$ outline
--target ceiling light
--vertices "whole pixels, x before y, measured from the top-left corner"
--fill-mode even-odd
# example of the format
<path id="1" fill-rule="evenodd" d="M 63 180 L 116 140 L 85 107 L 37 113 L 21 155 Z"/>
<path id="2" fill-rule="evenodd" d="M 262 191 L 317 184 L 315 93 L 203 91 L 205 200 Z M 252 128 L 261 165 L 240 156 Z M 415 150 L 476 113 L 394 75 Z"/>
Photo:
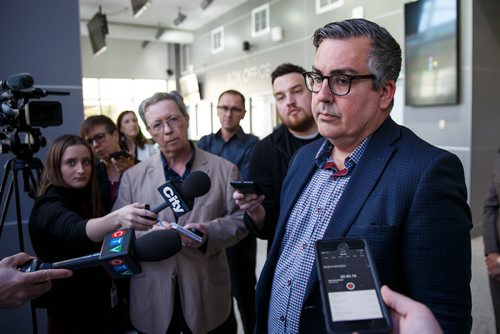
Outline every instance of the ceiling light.
<path id="1" fill-rule="evenodd" d="M 134 18 L 138 18 L 150 5 L 151 4 L 150 0 L 131 0 L 133 14 Z"/>
<path id="2" fill-rule="evenodd" d="M 161 38 L 164 33 L 166 32 L 166 28 L 163 27 L 159 27 L 155 35 L 155 37 L 157 40 Z"/>
<path id="3" fill-rule="evenodd" d="M 180 8 L 179 11 L 177 18 L 174 21 L 174 25 L 177 26 L 181 24 L 186 18 L 187 17 L 184 13 L 183 15 Z"/>
<path id="4" fill-rule="evenodd" d="M 204 10 L 214 1 L 212 0 L 203 0 L 200 5 L 202 9 L 203 10 Z"/>

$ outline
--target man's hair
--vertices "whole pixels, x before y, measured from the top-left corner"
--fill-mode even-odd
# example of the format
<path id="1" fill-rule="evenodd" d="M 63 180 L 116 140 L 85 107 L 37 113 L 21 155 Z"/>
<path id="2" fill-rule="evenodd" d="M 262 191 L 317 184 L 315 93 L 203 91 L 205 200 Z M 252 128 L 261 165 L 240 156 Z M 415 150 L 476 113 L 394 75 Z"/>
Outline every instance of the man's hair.
<path id="1" fill-rule="evenodd" d="M 272 79 L 271 83 L 273 84 L 276 78 L 280 77 L 287 74 L 293 73 L 297 73 L 301 75 L 304 71 L 305 73 L 305 69 L 300 66 L 289 63 L 285 63 L 280 65 L 271 73 L 271 79 Z"/>
<path id="2" fill-rule="evenodd" d="M 145 115 L 145 111 L 148 107 L 161 101 L 168 100 L 174 101 L 178 107 L 179 110 L 184 117 L 189 120 L 189 116 L 185 105 L 182 97 L 178 91 L 172 91 L 168 93 L 164 92 L 157 92 L 152 96 L 142 101 L 139 107 L 139 114 L 142 120 L 146 126 L 149 126 L 146 121 Z"/>
<path id="3" fill-rule="evenodd" d="M 89 116 L 89 117 L 85 119 L 81 126 L 80 130 L 80 134 L 84 139 L 88 135 L 92 128 L 99 125 L 103 125 L 108 133 L 111 134 L 118 130 L 116 125 L 109 117 L 102 115 Z"/>
<path id="4" fill-rule="evenodd" d="M 368 66 L 371 73 L 377 78 L 373 80 L 373 89 L 377 90 L 385 83 L 392 80 L 396 82 L 401 69 L 402 58 L 400 45 L 396 41 L 386 29 L 373 22 L 363 19 L 349 19 L 343 21 L 330 23 L 316 30 L 313 36 L 313 44 L 317 49 L 325 39 L 341 40 L 358 37 L 366 37 L 370 40 L 372 48 L 369 55 Z"/>
<path id="5" fill-rule="evenodd" d="M 218 102 L 219 102 L 222 96 L 226 94 L 235 95 L 239 96 L 241 100 L 243 107 L 244 110 L 245 108 L 245 99 L 244 95 L 240 92 L 236 90 L 230 89 L 231 90 L 227 90 L 221 93 L 218 98 Z"/>
<path id="6" fill-rule="evenodd" d="M 46 163 L 41 176 L 38 191 L 38 195 L 44 195 L 52 185 L 53 186 L 68 188 L 69 186 L 64 180 L 61 170 L 62 160 L 64 153 L 69 147 L 77 145 L 83 145 L 88 149 L 91 161 L 93 163 L 95 159 L 93 151 L 89 144 L 81 137 L 74 135 L 63 135 L 55 139 L 48 152 Z M 93 166 L 89 182 L 84 189 L 84 193 L 88 196 L 90 203 L 89 211 L 91 218 L 100 217 L 104 214 L 101 204 L 96 177 L 96 171 L 95 166 Z"/>

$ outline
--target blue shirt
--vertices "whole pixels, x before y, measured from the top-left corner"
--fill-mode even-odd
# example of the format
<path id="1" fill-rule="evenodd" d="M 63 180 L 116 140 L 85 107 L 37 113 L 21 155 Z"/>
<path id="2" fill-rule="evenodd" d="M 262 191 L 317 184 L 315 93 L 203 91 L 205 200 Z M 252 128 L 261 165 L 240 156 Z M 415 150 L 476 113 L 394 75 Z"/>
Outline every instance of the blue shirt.
<path id="1" fill-rule="evenodd" d="M 219 156 L 233 163 L 238 166 L 242 180 L 248 180 L 249 162 L 251 153 L 255 144 L 259 141 L 258 137 L 251 134 L 245 134 L 240 126 L 235 135 L 230 138 L 226 143 L 222 137 L 221 131 L 204 136 L 198 141 L 197 146 L 204 150 Z"/>
<path id="2" fill-rule="evenodd" d="M 339 171 L 330 155 L 334 146 L 326 139 L 315 157 L 317 169 L 311 179 L 294 206 L 288 220 L 280 251 L 281 255 L 277 263 L 271 292 L 269 308 L 268 333 L 298 333 L 300 317 L 306 288 L 315 259 L 315 242 L 322 238 L 330 222 L 336 207 L 348 183 L 353 170 L 360 159 L 370 138 L 366 138 L 344 161 L 345 168 Z"/>
<path id="3" fill-rule="evenodd" d="M 166 179 L 166 180 L 175 181 L 181 181 L 185 179 L 190 173 L 195 157 L 195 153 L 196 151 L 191 141 L 190 144 L 192 152 L 192 154 L 190 159 L 186 164 L 186 169 L 183 175 L 179 175 L 179 174 L 169 167 L 167 160 L 163 153 L 164 152 L 160 152 L 164 171 Z"/>

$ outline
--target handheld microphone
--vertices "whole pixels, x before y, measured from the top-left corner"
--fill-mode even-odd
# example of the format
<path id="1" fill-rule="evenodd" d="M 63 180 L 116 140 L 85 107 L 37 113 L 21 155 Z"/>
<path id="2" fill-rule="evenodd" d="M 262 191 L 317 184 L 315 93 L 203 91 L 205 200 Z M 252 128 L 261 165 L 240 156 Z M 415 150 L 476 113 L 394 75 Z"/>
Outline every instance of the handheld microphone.
<path id="1" fill-rule="evenodd" d="M 18 73 L 20 74 L 15 74 L 8 77 L 7 80 L 0 80 L 0 90 L 12 89 L 13 90 L 20 90 L 30 88 L 34 85 L 34 80 L 30 73 Z"/>
<path id="2" fill-rule="evenodd" d="M 193 206 L 194 198 L 202 196 L 208 192 L 211 186 L 211 181 L 207 174 L 201 171 L 192 171 L 183 182 L 168 181 L 164 184 L 157 188 L 160 193 L 165 200 L 166 201 L 149 210 L 155 213 L 158 213 L 167 207 L 171 207 L 175 215 L 176 219 L 191 210 Z"/>
<path id="3" fill-rule="evenodd" d="M 52 263 L 46 263 L 40 262 L 37 258 L 31 261 L 19 268 L 20 271 L 27 272 L 31 272 L 44 269 L 69 269 L 74 270 L 98 266 L 102 265 L 110 274 L 114 278 L 128 277 L 141 272 L 140 261 L 147 262 L 163 260 L 172 256 L 179 252 L 182 246 L 179 236 L 174 230 L 160 230 L 149 233 L 135 240 L 135 234 L 133 229 L 121 229 L 105 235 L 101 251 L 102 252 L 63 261 Z"/>

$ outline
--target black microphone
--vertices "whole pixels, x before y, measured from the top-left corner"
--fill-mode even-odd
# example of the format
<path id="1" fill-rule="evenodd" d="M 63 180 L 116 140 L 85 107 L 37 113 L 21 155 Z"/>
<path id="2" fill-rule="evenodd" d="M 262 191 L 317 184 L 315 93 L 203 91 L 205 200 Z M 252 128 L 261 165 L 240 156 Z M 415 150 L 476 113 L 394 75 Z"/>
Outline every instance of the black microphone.
<path id="1" fill-rule="evenodd" d="M 7 80 L 0 80 L 0 89 L 3 90 L 9 89 L 16 90 L 20 90 L 30 88 L 34 85 L 34 80 L 30 73 L 20 73 L 19 74 L 15 74 L 8 77 Z"/>
<path id="2" fill-rule="evenodd" d="M 135 240 L 135 234 L 133 229 L 122 229 L 106 234 L 100 253 L 98 253 L 53 263 L 44 263 L 35 259 L 20 267 L 19 270 L 25 272 L 31 272 L 44 269 L 69 269 L 74 270 L 98 266 L 102 265 L 110 274 L 114 278 L 128 277 L 142 272 L 140 265 L 141 261 L 145 262 L 158 261 L 163 260 L 172 256 L 179 252 L 182 246 L 179 236 L 174 230 L 160 230 L 151 232 Z"/>
<path id="3" fill-rule="evenodd" d="M 170 205 L 176 218 L 176 219 L 192 209 L 195 197 L 199 197 L 205 195 L 209 190 L 211 186 L 211 181 L 207 174 L 201 171 L 192 171 L 183 182 L 169 181 L 157 188 L 160 193 L 165 200 L 166 201 L 149 210 L 155 213 L 158 213 Z"/>

